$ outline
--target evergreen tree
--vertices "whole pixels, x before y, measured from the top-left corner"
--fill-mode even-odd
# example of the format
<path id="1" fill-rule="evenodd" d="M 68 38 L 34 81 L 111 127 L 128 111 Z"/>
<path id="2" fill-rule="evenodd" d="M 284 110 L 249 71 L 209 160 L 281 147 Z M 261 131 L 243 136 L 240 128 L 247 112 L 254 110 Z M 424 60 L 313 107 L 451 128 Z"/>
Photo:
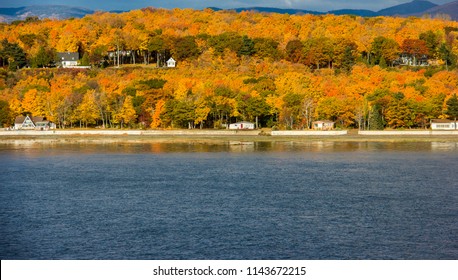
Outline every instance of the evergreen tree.
<path id="1" fill-rule="evenodd" d="M 2 58 L 4 63 L 8 64 L 9 69 L 13 71 L 14 71 L 25 66 L 26 64 L 26 55 L 23 49 L 16 43 L 9 43 L 5 38 L 2 42 L 2 46 L 3 48 L 0 52 L 0 57 Z"/>
<path id="2" fill-rule="evenodd" d="M 440 58 L 444 61 L 446 65 L 446 69 L 448 70 L 450 66 L 454 64 L 454 56 L 452 52 L 445 42 L 444 44 L 441 44 L 438 51 L 439 55 Z"/>
<path id="3" fill-rule="evenodd" d="M 7 101 L 0 100 L 0 128 L 3 127 L 9 126 L 12 124 L 12 120 L 11 111 L 9 107 L 9 105 Z"/>
<path id="4" fill-rule="evenodd" d="M 373 106 L 371 112 L 369 116 L 369 129 L 372 130 L 383 130 L 384 128 L 382 116 L 381 111 L 381 106 L 378 104 L 377 104 Z"/>
<path id="5" fill-rule="evenodd" d="M 447 108 L 447 109 L 445 113 L 451 118 L 452 118 L 456 121 L 458 117 L 458 99 L 456 93 L 446 102 Z M 457 129 L 456 127 L 455 125 L 455 129 Z"/>
<path id="6" fill-rule="evenodd" d="M 254 45 L 254 41 L 247 36 L 246 35 L 241 39 L 243 40 L 242 45 L 238 53 L 239 56 L 250 56 L 254 54 L 255 52 Z"/>
<path id="7" fill-rule="evenodd" d="M 353 54 L 353 49 L 349 46 L 348 45 L 345 49 L 344 55 L 342 61 L 342 68 L 345 72 L 350 73 L 352 69 L 355 64 L 355 58 Z"/>

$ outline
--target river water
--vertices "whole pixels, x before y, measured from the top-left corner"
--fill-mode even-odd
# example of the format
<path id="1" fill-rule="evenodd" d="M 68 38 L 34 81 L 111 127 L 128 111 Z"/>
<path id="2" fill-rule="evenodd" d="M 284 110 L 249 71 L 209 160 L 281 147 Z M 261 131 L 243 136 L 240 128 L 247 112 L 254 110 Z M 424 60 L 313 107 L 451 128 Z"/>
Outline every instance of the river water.
<path id="1" fill-rule="evenodd" d="M 20 141 L 0 145 L 0 259 L 7 259 L 252 259 L 454 259 L 458 259 L 458 143 L 422 142 L 266 142 L 156 143 L 95 143 L 53 144 Z"/>

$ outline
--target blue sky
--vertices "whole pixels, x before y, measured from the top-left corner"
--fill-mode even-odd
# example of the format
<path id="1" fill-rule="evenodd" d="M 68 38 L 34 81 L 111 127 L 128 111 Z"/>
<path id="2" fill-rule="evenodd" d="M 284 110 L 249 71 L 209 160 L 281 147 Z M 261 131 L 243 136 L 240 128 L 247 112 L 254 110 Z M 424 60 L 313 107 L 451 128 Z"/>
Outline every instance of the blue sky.
<path id="1" fill-rule="evenodd" d="M 230 0 L 226 1 L 218 0 L 33 0 L 32 0 L 0 0 L 0 7 L 18 7 L 22 6 L 51 4 L 64 5 L 89 8 L 95 10 L 126 10 L 137 9 L 150 6 L 164 8 L 192 8 L 201 9 L 207 7 L 215 7 L 226 8 L 259 6 L 268 7 L 291 8 L 303 9 L 319 11 L 326 11 L 347 8 L 367 9 L 375 11 L 385 8 L 404 3 L 410 2 L 412 0 L 278 0 L 274 1 L 268 0 Z M 431 3 L 442 4 L 450 2 L 454 0 L 430 0 Z"/>

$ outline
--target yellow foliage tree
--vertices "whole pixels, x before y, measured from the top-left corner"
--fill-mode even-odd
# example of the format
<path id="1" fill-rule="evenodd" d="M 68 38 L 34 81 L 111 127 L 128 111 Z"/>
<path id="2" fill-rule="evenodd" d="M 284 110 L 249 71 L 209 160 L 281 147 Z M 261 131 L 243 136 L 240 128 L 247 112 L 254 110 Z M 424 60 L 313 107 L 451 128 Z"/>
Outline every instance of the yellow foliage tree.
<path id="1" fill-rule="evenodd" d="M 153 112 L 151 125 L 149 126 L 153 129 L 156 129 L 160 127 L 161 125 L 161 119 L 160 117 L 163 112 L 165 108 L 165 101 L 162 99 L 160 99 L 156 104 Z"/>

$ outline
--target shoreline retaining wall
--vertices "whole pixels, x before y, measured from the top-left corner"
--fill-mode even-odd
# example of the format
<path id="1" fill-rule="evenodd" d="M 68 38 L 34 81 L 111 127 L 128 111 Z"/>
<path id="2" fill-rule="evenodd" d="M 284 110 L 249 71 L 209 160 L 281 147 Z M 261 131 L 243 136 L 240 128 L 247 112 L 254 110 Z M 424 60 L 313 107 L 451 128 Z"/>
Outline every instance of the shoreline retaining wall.
<path id="1" fill-rule="evenodd" d="M 446 135 L 457 135 L 458 137 L 458 130 L 414 130 L 398 131 L 395 130 L 391 131 L 359 131 L 358 133 L 359 135 L 368 136 L 425 136 Z"/>
<path id="2" fill-rule="evenodd" d="M 194 136 L 192 135 L 201 136 L 229 136 L 234 135 L 245 136 L 252 136 L 259 135 L 260 131 L 254 130 L 50 130 L 46 131 L 28 130 L 0 130 L 0 136 L 40 136 L 51 135 L 56 136 L 65 135 L 86 136 L 90 135 L 99 136 L 97 135 L 106 136 L 138 136 L 142 135 L 147 136 Z"/>
<path id="3" fill-rule="evenodd" d="M 256 136 L 260 135 L 260 130 L 178 130 L 97 130 L 51 130 L 47 131 L 25 130 L 0 130 L 0 136 L 216 136 Z M 450 136 L 458 136 L 458 130 L 438 131 L 440 130 L 407 130 L 403 131 L 389 130 L 387 131 L 358 131 L 358 135 L 363 136 Z M 316 131 L 312 130 L 306 131 L 301 131 L 289 130 L 287 131 L 272 131 L 270 136 L 339 136 L 348 135 L 348 130 L 336 131 Z"/>
<path id="4" fill-rule="evenodd" d="M 334 136 L 347 135 L 348 131 L 301 131 L 290 130 L 286 131 L 272 131 L 271 134 L 273 136 Z"/>

